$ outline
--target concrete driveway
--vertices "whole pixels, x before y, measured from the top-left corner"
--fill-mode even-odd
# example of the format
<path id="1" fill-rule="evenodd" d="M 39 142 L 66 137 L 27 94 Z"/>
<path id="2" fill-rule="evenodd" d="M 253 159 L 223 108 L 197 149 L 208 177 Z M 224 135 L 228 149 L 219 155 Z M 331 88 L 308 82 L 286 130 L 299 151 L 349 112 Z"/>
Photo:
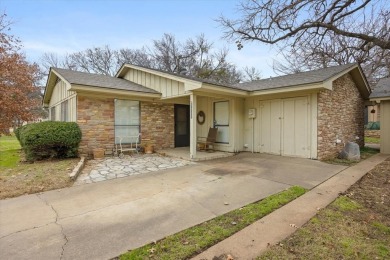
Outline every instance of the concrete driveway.
<path id="1" fill-rule="evenodd" d="M 74 187 L 0 201 L 0 259 L 109 259 L 127 251 L 205 221 L 232 210 L 261 199 L 295 185 L 311 188 L 344 169 L 345 167 L 326 164 L 316 161 L 275 156 L 243 153 L 234 157 L 195 164 L 183 167 Z"/>

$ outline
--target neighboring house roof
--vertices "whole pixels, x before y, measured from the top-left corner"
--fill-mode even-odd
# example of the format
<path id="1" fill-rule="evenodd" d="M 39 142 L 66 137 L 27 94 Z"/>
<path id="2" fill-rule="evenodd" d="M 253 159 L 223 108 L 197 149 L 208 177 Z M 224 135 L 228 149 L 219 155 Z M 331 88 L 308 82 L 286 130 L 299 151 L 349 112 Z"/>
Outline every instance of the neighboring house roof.
<path id="1" fill-rule="evenodd" d="M 319 83 L 323 82 L 353 67 L 358 66 L 355 64 L 347 64 L 345 65 L 337 66 L 320 69 L 281 76 L 265 79 L 258 80 L 250 82 L 242 83 L 235 85 L 237 88 L 249 91 L 265 90 L 277 88 L 287 87 L 301 85 Z"/>
<path id="2" fill-rule="evenodd" d="M 390 78 L 384 78 L 380 80 L 379 80 L 377 84 L 373 90 L 370 96 L 370 99 L 387 98 L 389 98 L 390 96 Z"/>
<path id="3" fill-rule="evenodd" d="M 63 78 L 71 84 L 83 85 L 88 86 L 94 86 L 98 87 L 115 89 L 128 90 L 137 92 L 152 93 L 159 93 L 154 90 L 132 82 L 123 79 L 110 76 L 89 73 L 81 72 L 65 69 L 55 68 L 51 69 L 59 73 Z"/>

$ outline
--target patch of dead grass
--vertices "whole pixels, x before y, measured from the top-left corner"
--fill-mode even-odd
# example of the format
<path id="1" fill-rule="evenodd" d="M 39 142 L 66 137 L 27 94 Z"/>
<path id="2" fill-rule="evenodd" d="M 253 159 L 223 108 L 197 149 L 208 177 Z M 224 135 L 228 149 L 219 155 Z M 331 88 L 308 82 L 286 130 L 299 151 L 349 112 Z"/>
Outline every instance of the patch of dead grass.
<path id="1" fill-rule="evenodd" d="M 12 168 L 1 168 L 0 175 L 0 199 L 10 198 L 26 194 L 30 194 L 40 192 L 72 186 L 73 182 L 69 179 L 69 174 L 77 164 L 79 160 L 78 158 L 71 158 L 73 159 L 55 160 L 41 161 L 30 164 L 28 163 L 20 163 L 16 166 Z"/>
<path id="2" fill-rule="evenodd" d="M 290 237 L 273 246 L 257 259 L 390 259 L 390 159 L 374 168 L 355 184 L 344 194 L 337 199 L 330 205 L 321 211 L 305 225 Z"/>

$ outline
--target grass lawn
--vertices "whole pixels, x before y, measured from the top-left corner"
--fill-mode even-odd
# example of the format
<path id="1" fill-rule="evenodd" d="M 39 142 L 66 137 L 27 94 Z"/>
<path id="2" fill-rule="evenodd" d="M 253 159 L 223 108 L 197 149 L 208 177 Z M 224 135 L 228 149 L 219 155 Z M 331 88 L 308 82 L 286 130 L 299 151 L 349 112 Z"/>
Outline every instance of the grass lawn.
<path id="1" fill-rule="evenodd" d="M 334 159 L 329 160 L 325 160 L 324 162 L 332 164 L 343 165 L 347 166 L 351 166 L 356 164 L 360 161 L 350 161 L 352 160 L 334 158 Z M 364 147 L 360 149 L 360 153 L 361 159 L 362 160 L 366 159 L 380 152 L 379 151 L 379 150 L 367 147 Z"/>
<path id="2" fill-rule="evenodd" d="M 20 145 L 16 138 L 13 136 L 1 136 L 0 139 L 0 169 L 2 169 L 2 167 L 14 167 L 19 163 L 20 157 Z"/>
<path id="3" fill-rule="evenodd" d="M 40 192 L 70 186 L 73 182 L 69 179 L 69 174 L 78 162 L 79 159 L 54 160 L 42 161 L 30 164 L 20 162 L 20 157 L 21 153 L 19 143 L 15 136 L 0 136 L 0 199 L 15 197 L 20 195 Z"/>
<path id="4" fill-rule="evenodd" d="M 247 226 L 251 224 L 280 207 L 284 205 L 305 193 L 305 189 L 300 187 L 293 187 L 280 193 L 268 197 L 260 201 L 232 211 L 208 221 L 175 234 L 167 237 L 161 240 L 131 251 L 122 255 L 118 259 L 168 259 L 187 259 L 201 252 L 228 237 Z"/>
<path id="5" fill-rule="evenodd" d="M 372 143 L 379 144 L 380 142 L 380 138 L 374 137 L 365 137 L 364 139 L 366 144 L 367 143 Z"/>
<path id="6" fill-rule="evenodd" d="M 376 167 L 350 188 L 346 193 L 342 195 L 326 208 L 321 210 L 317 215 L 290 237 L 273 246 L 257 259 L 390 259 L 390 159 Z"/>

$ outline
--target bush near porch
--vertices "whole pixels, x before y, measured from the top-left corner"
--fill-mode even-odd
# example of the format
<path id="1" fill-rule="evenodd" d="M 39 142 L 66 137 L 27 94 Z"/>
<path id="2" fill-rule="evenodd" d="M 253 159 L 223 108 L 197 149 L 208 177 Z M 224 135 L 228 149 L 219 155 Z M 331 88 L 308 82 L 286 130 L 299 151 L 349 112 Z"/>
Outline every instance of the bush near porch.
<path id="1" fill-rule="evenodd" d="M 81 140 L 81 131 L 78 125 L 73 122 L 57 122 L 49 121 L 47 122 L 43 122 L 25 125 L 15 130 L 15 134 L 21 145 L 28 161 L 34 161 L 49 158 L 68 158 L 77 157 L 79 144 Z"/>

